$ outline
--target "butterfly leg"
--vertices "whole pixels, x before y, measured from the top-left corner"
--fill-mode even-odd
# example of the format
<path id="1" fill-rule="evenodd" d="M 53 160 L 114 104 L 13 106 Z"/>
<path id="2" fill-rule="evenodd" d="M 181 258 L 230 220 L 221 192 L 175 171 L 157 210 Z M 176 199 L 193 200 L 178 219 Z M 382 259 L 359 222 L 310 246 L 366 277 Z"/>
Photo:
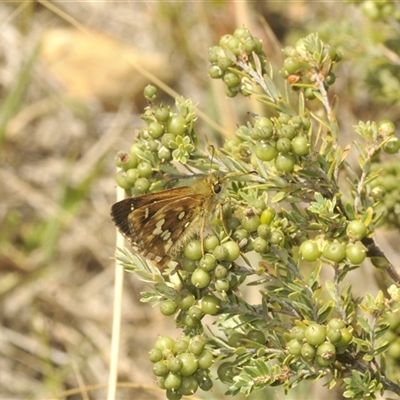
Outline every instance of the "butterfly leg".
<path id="1" fill-rule="evenodd" d="M 205 252 L 204 247 L 204 241 L 205 223 L 205 219 L 203 218 L 201 222 L 200 232 L 199 234 L 199 238 L 201 246 L 202 255 L 204 256 Z"/>
<path id="2" fill-rule="evenodd" d="M 221 203 L 217 204 L 219 217 L 222 225 L 222 227 L 227 237 L 231 237 L 231 233 L 229 229 L 227 227 L 224 219 L 223 212 L 223 204 L 225 203 Z M 231 201 L 230 199 L 226 199 L 225 202 L 227 201 Z"/>

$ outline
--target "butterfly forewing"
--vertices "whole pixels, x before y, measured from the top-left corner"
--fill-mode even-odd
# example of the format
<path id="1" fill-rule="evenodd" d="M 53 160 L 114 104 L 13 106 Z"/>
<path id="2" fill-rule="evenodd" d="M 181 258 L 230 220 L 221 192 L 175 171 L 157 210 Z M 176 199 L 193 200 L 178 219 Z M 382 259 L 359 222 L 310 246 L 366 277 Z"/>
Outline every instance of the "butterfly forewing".
<path id="1" fill-rule="evenodd" d="M 166 191 L 138 196 L 122 200 L 114 204 L 111 209 L 111 217 L 113 222 L 126 239 L 132 242 L 131 232 L 129 227 L 128 216 L 135 210 L 137 210 L 145 206 L 148 208 L 154 204 L 154 208 L 160 202 L 169 198 L 169 200 L 183 196 L 182 189 L 186 189 L 181 187 L 168 190 L 169 195 L 166 195 Z"/>
<path id="2" fill-rule="evenodd" d="M 131 212 L 128 217 L 129 228 L 132 236 L 136 238 L 136 245 L 139 252 L 148 259 L 155 260 L 161 267 L 167 262 L 171 256 L 175 256 L 179 251 L 183 243 L 191 238 L 195 232 L 191 228 L 200 216 L 199 212 L 205 199 L 203 195 L 192 195 L 189 197 L 184 196 L 161 201 L 155 204 L 148 206 L 144 206 Z"/>
<path id="3" fill-rule="evenodd" d="M 196 234 L 201 235 L 205 226 L 205 222 L 213 212 L 217 201 L 217 195 L 221 190 L 221 183 L 225 180 L 218 174 L 213 175 L 198 181 L 194 185 L 165 190 L 161 192 L 147 194 L 123 200 L 113 205 L 111 211 L 111 218 L 119 230 L 124 236 L 141 255 L 153 261 L 161 268 L 170 260 L 178 255 L 183 245 Z"/>

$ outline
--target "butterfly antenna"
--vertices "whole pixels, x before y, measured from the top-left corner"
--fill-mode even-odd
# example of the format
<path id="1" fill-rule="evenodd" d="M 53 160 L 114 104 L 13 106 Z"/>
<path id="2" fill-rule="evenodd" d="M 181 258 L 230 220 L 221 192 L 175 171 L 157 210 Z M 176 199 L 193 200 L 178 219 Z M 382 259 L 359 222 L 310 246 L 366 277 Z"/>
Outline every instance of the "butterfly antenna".
<path id="1" fill-rule="evenodd" d="M 209 150 L 211 154 L 210 167 L 211 172 L 213 168 L 213 167 L 215 151 L 215 147 L 211 144 L 209 144 Z"/>

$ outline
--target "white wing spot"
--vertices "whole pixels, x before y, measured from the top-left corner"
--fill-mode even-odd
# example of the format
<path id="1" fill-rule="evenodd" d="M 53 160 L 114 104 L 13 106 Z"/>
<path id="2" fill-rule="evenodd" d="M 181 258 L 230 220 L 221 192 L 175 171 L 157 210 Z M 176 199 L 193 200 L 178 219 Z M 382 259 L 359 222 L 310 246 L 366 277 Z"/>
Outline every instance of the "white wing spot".
<path id="1" fill-rule="evenodd" d="M 161 219 L 161 220 L 157 222 L 156 227 L 153 231 L 152 234 L 155 235 L 161 235 L 163 232 L 162 227 L 165 222 L 165 219 Z"/>
<path id="2" fill-rule="evenodd" d="M 161 238 L 165 241 L 169 240 L 171 236 L 171 232 L 168 230 L 166 230 L 162 232 L 161 237 Z"/>
<path id="3" fill-rule="evenodd" d="M 145 210 L 145 214 L 144 215 L 145 219 L 147 219 L 149 215 L 149 208 L 146 208 Z"/>
<path id="4" fill-rule="evenodd" d="M 184 212 L 186 211 L 182 211 L 178 216 L 178 220 L 182 220 L 184 217 L 186 213 Z"/>

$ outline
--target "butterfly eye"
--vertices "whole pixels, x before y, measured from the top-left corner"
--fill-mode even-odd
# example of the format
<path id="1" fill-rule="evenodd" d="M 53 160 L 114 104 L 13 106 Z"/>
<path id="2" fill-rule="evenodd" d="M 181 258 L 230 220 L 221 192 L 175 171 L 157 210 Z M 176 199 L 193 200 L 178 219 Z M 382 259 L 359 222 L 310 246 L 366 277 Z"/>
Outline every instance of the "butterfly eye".
<path id="1" fill-rule="evenodd" d="M 220 183 L 215 183 L 217 184 L 214 184 L 213 190 L 215 194 L 217 194 L 221 191 L 222 187 Z"/>

